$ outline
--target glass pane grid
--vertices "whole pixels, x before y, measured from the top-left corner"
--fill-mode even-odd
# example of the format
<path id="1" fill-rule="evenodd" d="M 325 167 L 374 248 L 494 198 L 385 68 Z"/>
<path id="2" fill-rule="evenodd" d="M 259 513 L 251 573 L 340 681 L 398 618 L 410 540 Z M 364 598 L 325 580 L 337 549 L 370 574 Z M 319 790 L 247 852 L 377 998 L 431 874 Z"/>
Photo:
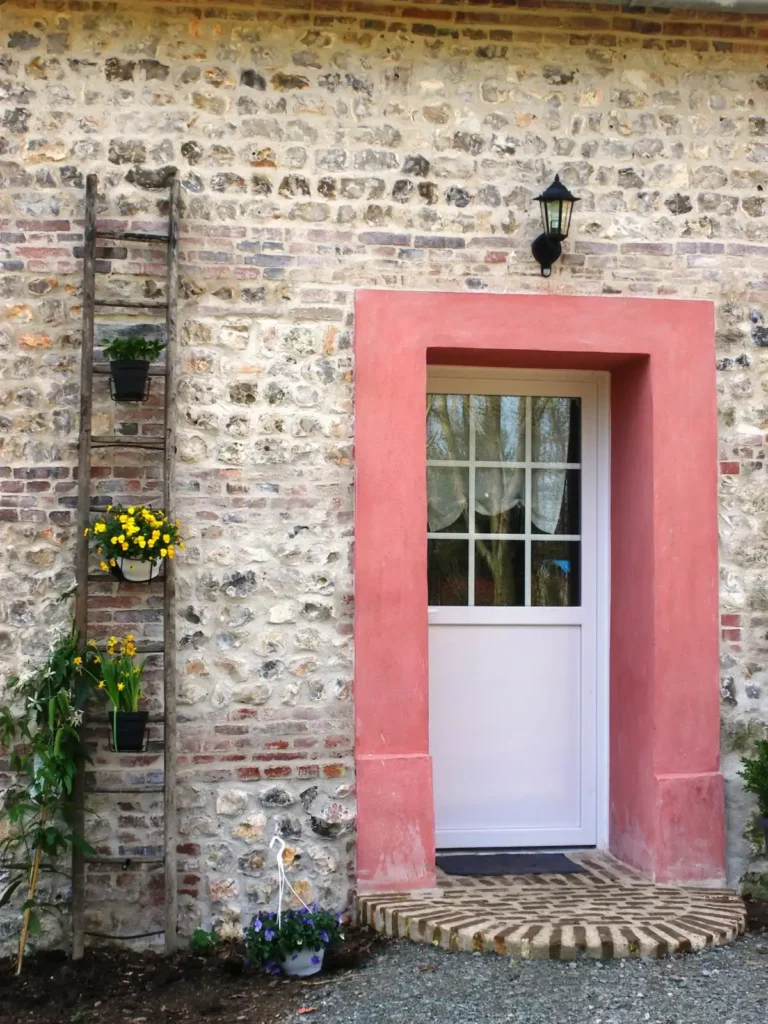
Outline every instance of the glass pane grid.
<path id="1" fill-rule="evenodd" d="M 440 422 L 429 435 L 427 467 L 442 469 L 442 493 L 430 494 L 434 506 L 450 504 L 453 510 L 439 520 L 447 523 L 428 530 L 430 557 L 430 603 L 434 594 L 438 604 L 516 606 L 550 606 L 579 605 L 580 599 L 580 400 L 531 396 L 428 396 L 428 420 L 440 409 Z M 452 518 L 459 506 L 454 491 L 466 495 L 465 513 Z M 451 470 L 463 479 L 462 487 L 451 483 Z M 449 435 L 453 430 L 460 435 L 458 441 Z M 451 579 L 443 579 L 441 573 L 450 573 Z"/>

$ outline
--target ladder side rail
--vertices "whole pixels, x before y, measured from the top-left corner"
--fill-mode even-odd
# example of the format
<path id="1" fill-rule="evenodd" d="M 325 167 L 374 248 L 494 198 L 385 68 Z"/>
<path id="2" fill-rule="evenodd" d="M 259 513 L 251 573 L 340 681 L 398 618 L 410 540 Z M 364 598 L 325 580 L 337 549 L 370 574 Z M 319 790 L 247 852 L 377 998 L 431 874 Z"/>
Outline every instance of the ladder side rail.
<path id="1" fill-rule="evenodd" d="M 175 581 L 175 565 L 173 560 L 165 559 L 164 611 L 164 714 L 165 718 L 164 755 L 164 838 L 165 860 L 165 953 L 173 953 L 177 947 L 178 898 L 177 875 L 177 819 L 176 796 L 177 746 Z M 169 218 L 166 333 L 165 414 L 165 440 L 163 486 L 163 506 L 170 520 L 175 519 L 176 391 L 178 274 L 178 252 L 180 205 L 180 183 L 177 177 L 171 187 Z"/>
<path id="2" fill-rule="evenodd" d="M 96 174 L 88 174 L 86 183 L 84 241 L 81 363 L 77 509 L 75 626 L 78 632 L 80 647 L 86 643 L 88 624 L 88 583 L 89 537 L 85 532 L 89 519 L 91 479 L 91 444 L 93 389 L 96 220 L 98 181 Z M 84 953 L 85 927 L 85 859 L 82 851 L 73 845 L 72 854 L 72 955 L 74 960 L 82 959 Z M 78 765 L 73 790 L 73 831 L 84 836 L 85 812 L 85 766 L 82 760 Z"/>

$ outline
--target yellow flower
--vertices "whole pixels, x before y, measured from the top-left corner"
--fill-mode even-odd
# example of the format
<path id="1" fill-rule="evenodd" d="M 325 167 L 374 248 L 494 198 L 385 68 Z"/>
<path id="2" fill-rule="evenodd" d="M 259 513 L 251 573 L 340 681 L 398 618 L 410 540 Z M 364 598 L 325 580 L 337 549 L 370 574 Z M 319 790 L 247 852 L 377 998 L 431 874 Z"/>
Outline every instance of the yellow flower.
<path id="1" fill-rule="evenodd" d="M 173 546 L 174 545 L 169 545 L 167 550 L 169 559 L 173 559 L 175 555 L 175 550 Z"/>
<path id="2" fill-rule="evenodd" d="M 86 536 L 89 534 L 90 530 L 89 526 L 84 529 L 84 536 Z"/>
<path id="3" fill-rule="evenodd" d="M 146 545 L 146 541 L 144 537 L 139 537 L 137 540 L 138 545 L 143 549 Z"/>
<path id="4" fill-rule="evenodd" d="M 78 656 L 74 658 L 74 663 L 77 667 L 82 665 L 82 657 Z"/>
<path id="5" fill-rule="evenodd" d="M 166 534 L 163 535 L 163 540 L 166 544 L 170 543 L 171 537 L 170 539 L 170 535 L 166 533 Z"/>
<path id="6" fill-rule="evenodd" d="M 120 691 L 124 690 L 125 686 L 125 684 L 121 682 L 122 683 L 118 683 L 117 686 L 118 691 Z"/>
<path id="7" fill-rule="evenodd" d="M 117 539 L 120 544 L 126 543 L 125 542 L 125 538 L 124 534 L 120 534 Z"/>
<path id="8" fill-rule="evenodd" d="M 129 641 L 133 641 L 135 639 L 135 635 L 131 634 L 127 634 L 129 635 L 126 635 L 125 640 Z"/>
<path id="9" fill-rule="evenodd" d="M 129 507 L 128 510 L 127 509 L 129 515 L 134 515 L 135 509 L 134 507 Z"/>
<path id="10" fill-rule="evenodd" d="M 106 561 L 101 561 L 100 564 L 100 569 L 103 571 L 108 572 L 109 570 L 109 566 Z"/>
<path id="11" fill-rule="evenodd" d="M 109 506 L 108 504 L 106 511 L 108 512 L 112 511 L 113 507 L 113 506 L 111 503 Z"/>
<path id="12" fill-rule="evenodd" d="M 110 539 L 110 543 L 115 544 L 119 543 L 117 537 L 113 537 L 111 538 Z"/>
<path id="13" fill-rule="evenodd" d="M 124 542 L 121 546 L 123 551 L 127 551 L 129 547 L 129 544 Z"/>
<path id="14" fill-rule="evenodd" d="M 100 664 L 101 662 L 101 660 L 99 656 L 97 655 L 95 655 L 93 659 L 93 660 L 96 664 Z"/>
<path id="15" fill-rule="evenodd" d="M 94 648 L 97 646 L 95 640 L 92 639 L 87 642 L 87 645 Z"/>
<path id="16" fill-rule="evenodd" d="M 99 681 L 98 686 L 99 689 L 103 689 L 105 688 L 105 684 L 104 680 L 100 680 L 102 681 Z"/>
<path id="17" fill-rule="evenodd" d="M 167 557 L 168 552 L 166 548 L 161 548 L 160 553 L 161 557 L 163 558 Z"/>
<path id="18" fill-rule="evenodd" d="M 146 543 L 149 548 L 153 548 L 155 544 L 155 540 L 156 539 L 152 538 Z"/>
<path id="19" fill-rule="evenodd" d="M 100 554 L 100 556 L 103 552 L 103 548 L 100 546 L 96 548 L 97 554 Z"/>
<path id="20" fill-rule="evenodd" d="M 111 567 L 115 567 L 117 563 L 116 564 L 116 560 L 112 558 L 112 559 L 109 560 L 109 564 Z"/>

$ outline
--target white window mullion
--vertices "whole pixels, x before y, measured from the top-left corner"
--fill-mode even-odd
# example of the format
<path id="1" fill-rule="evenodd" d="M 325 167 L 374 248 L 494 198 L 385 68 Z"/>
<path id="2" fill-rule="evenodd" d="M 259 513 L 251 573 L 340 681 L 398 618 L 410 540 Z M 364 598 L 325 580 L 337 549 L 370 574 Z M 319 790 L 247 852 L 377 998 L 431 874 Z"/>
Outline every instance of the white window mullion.
<path id="1" fill-rule="evenodd" d="M 475 578 L 475 447 L 475 420 L 472 397 L 470 394 L 469 401 L 469 497 L 468 520 L 469 541 L 468 562 L 468 606 L 474 606 Z"/>
<path id="2" fill-rule="evenodd" d="M 525 459 L 526 463 L 525 476 L 525 500 L 524 511 L 525 515 L 524 522 L 525 537 L 524 546 L 525 568 L 525 598 L 524 603 L 526 607 L 531 606 L 531 511 L 532 477 L 531 465 L 532 461 L 532 396 L 527 396 L 525 400 Z"/>

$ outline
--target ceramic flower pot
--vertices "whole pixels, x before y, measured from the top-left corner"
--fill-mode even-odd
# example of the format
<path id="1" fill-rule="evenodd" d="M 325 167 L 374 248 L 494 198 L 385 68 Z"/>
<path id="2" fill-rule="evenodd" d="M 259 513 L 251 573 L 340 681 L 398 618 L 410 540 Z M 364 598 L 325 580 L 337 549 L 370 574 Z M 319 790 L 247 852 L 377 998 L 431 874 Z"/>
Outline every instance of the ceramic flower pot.
<path id="1" fill-rule="evenodd" d="M 313 975 L 321 971 L 324 955 L 324 947 L 317 951 L 303 948 L 286 955 L 281 959 L 280 965 L 284 973 L 289 976 L 304 977 Z"/>
<path id="2" fill-rule="evenodd" d="M 116 557 L 116 566 L 110 567 L 110 571 L 120 582 L 148 582 L 158 577 L 162 570 L 162 560 L 139 560 Z"/>
<path id="3" fill-rule="evenodd" d="M 145 732 L 148 719 L 148 711 L 129 712 L 125 711 L 109 711 L 106 716 L 110 727 L 112 746 L 117 752 L 143 752 Z"/>
<path id="4" fill-rule="evenodd" d="M 148 397 L 148 377 L 150 362 L 141 360 L 112 360 L 110 364 L 111 374 L 111 392 L 113 400 L 117 402 L 144 402 Z"/>

